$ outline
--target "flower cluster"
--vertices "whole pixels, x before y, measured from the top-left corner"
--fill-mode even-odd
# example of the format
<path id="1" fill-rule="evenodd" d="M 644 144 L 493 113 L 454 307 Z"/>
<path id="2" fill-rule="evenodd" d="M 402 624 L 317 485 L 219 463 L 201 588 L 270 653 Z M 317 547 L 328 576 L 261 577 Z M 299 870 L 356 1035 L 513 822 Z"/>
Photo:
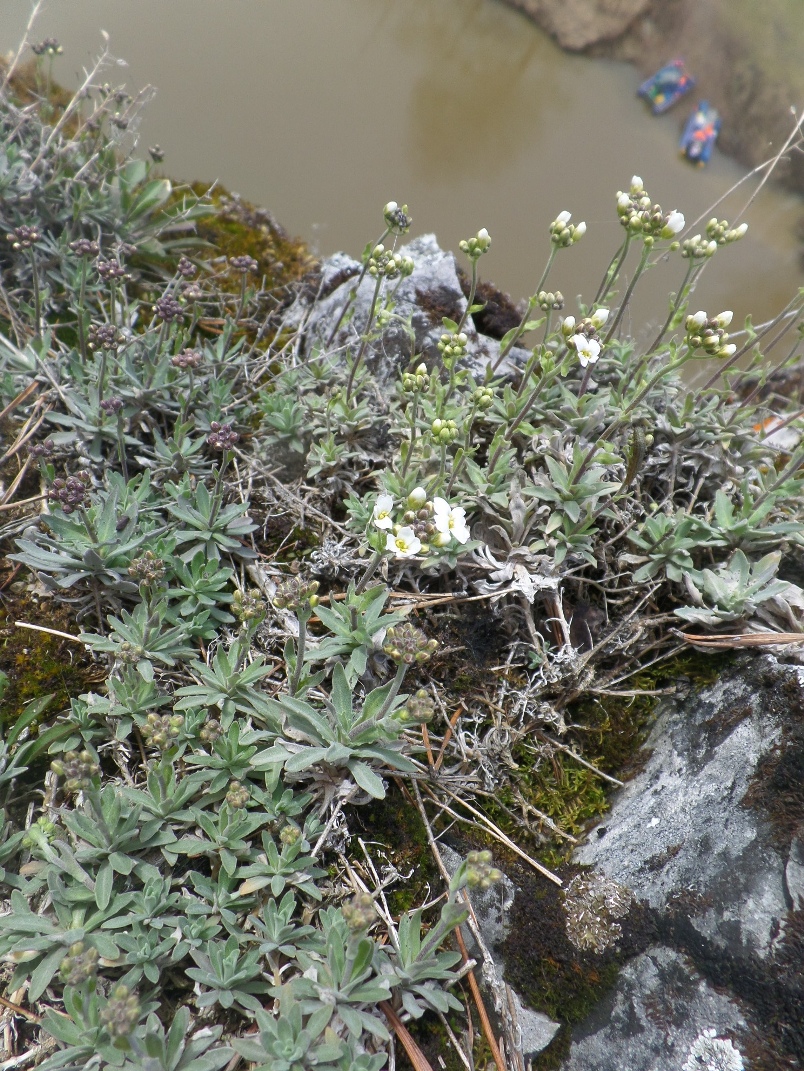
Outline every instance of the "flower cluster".
<path id="1" fill-rule="evenodd" d="M 320 584 L 316 581 L 311 581 L 298 577 L 291 577 L 278 584 L 273 599 L 274 606 L 281 610 L 299 611 L 308 612 L 317 606 L 319 601 L 317 594 Z"/>
<path id="2" fill-rule="evenodd" d="M 368 893 L 363 892 L 357 894 L 348 901 L 343 904 L 342 909 L 343 916 L 350 931 L 357 933 L 368 929 L 377 917 L 372 896 Z"/>
<path id="3" fill-rule="evenodd" d="M 199 367 L 203 361 L 203 355 L 199 350 L 186 349 L 171 358 L 171 366 L 184 370 L 193 370 Z"/>
<path id="4" fill-rule="evenodd" d="M 142 729 L 142 734 L 146 744 L 159 750 L 163 751 L 170 747 L 178 737 L 184 724 L 184 717 L 178 714 L 170 715 L 158 715 L 152 712 L 148 714 Z"/>
<path id="5" fill-rule="evenodd" d="M 445 361 L 450 364 L 454 361 L 459 359 L 465 355 L 468 342 L 468 336 L 463 332 L 458 333 L 443 333 L 437 345 L 437 347 Z"/>
<path id="6" fill-rule="evenodd" d="M 61 962 L 60 969 L 61 976 L 66 985 L 77 986 L 95 977 L 97 973 L 99 954 L 94 947 L 86 946 L 81 940 L 72 944 Z"/>
<path id="7" fill-rule="evenodd" d="M 536 301 L 540 309 L 545 312 L 551 311 L 560 311 L 564 306 L 564 299 L 563 295 L 560 291 L 550 292 L 541 290 L 536 294 Z"/>
<path id="8" fill-rule="evenodd" d="M 652 202 L 645 189 L 641 178 L 636 175 L 632 177 L 629 192 L 617 191 L 617 211 L 621 223 L 631 234 L 641 235 L 651 244 L 658 238 L 668 239 L 673 238 L 683 230 L 685 225 L 685 216 L 675 209 L 666 215 L 660 205 Z"/>
<path id="9" fill-rule="evenodd" d="M 125 337 L 112 323 L 104 323 L 100 324 L 91 324 L 89 330 L 88 349 L 92 351 L 99 349 L 110 351 L 116 351 L 119 345 L 125 342 Z"/>
<path id="10" fill-rule="evenodd" d="M 88 489 L 91 485 L 91 478 L 89 473 L 83 470 L 65 479 L 59 478 L 55 479 L 48 493 L 49 501 L 58 502 L 65 514 L 69 514 L 78 509 L 88 507 L 91 502 Z"/>
<path id="11" fill-rule="evenodd" d="M 184 316 L 184 311 L 182 305 L 172 296 L 167 295 L 158 299 L 152 307 L 152 311 L 158 318 L 167 323 L 180 322 Z"/>
<path id="12" fill-rule="evenodd" d="M 394 513 L 397 508 L 391 495 L 381 494 L 375 503 L 372 516 L 372 522 L 376 528 L 388 532 L 385 550 L 398 558 L 411 558 L 420 553 L 427 553 L 431 544 L 437 547 L 446 547 L 454 540 L 463 545 L 470 539 L 470 532 L 465 520 L 466 512 L 464 508 L 450 505 L 445 499 L 436 496 L 432 501 L 427 500 L 424 488 L 416 488 L 408 497 L 406 503 L 407 507 L 401 517 L 401 523 L 394 523 Z"/>
<path id="13" fill-rule="evenodd" d="M 585 222 L 570 224 L 571 213 L 565 210 L 561 212 L 551 224 L 550 229 L 551 242 L 561 248 L 569 247 L 579 241 L 586 232 L 587 226 Z"/>
<path id="14" fill-rule="evenodd" d="M 414 694 L 409 696 L 405 704 L 397 713 L 398 720 L 403 723 L 429 723 L 435 715 L 435 705 L 429 693 L 424 689 L 420 689 Z"/>
<path id="15" fill-rule="evenodd" d="M 399 206 L 396 201 L 390 201 L 384 206 L 383 213 L 386 224 L 390 231 L 399 235 L 407 233 L 412 223 L 412 219 L 408 214 L 408 205 Z"/>
<path id="16" fill-rule="evenodd" d="M 700 311 L 687 317 L 685 325 L 686 329 L 686 342 L 691 352 L 700 349 L 707 355 L 722 358 L 728 358 L 736 352 L 736 345 L 728 342 L 729 336 L 725 329 L 731 322 L 733 315 L 732 311 L 725 311 L 713 318 L 707 318 L 706 312 Z"/>
<path id="17" fill-rule="evenodd" d="M 718 221 L 715 216 L 707 222 L 706 233 L 708 239 L 716 242 L 718 246 L 732 243 L 740 239 L 747 233 L 748 227 L 748 223 L 743 223 L 734 228 L 725 220 Z"/>
<path id="18" fill-rule="evenodd" d="M 391 250 L 386 250 L 382 244 L 378 244 L 373 250 L 368 262 L 368 273 L 375 278 L 383 277 L 390 280 L 400 276 L 406 277 L 412 274 L 415 266 L 413 260 Z"/>
<path id="19" fill-rule="evenodd" d="M 60 778 L 64 778 L 64 790 L 71 793 L 77 793 L 91 788 L 93 780 L 99 772 L 99 767 L 92 753 L 86 750 L 79 753 L 72 750 L 64 753 L 61 759 L 54 760 L 51 764 L 51 770 Z"/>
<path id="20" fill-rule="evenodd" d="M 217 421 L 212 421 L 210 425 L 211 431 L 207 438 L 207 442 L 213 449 L 222 450 L 229 450 L 236 444 L 239 439 L 239 434 L 233 430 L 230 424 L 226 423 L 222 424 Z"/>
<path id="21" fill-rule="evenodd" d="M 401 625 L 388 628 L 383 646 L 384 653 L 398 665 L 411 665 L 415 663 L 423 663 L 429 660 L 438 647 L 438 641 L 434 639 L 428 639 L 423 631 L 409 623 L 405 622 Z"/>
<path id="22" fill-rule="evenodd" d="M 243 274 L 252 273 L 257 271 L 259 266 L 258 262 L 250 256 L 245 254 L 229 258 L 229 264 L 231 268 Z"/>
<path id="23" fill-rule="evenodd" d="M 7 241 L 10 242 L 14 250 L 27 249 L 41 239 L 41 233 L 36 227 L 24 225 L 16 227 L 11 233 L 6 234 Z"/>
<path id="24" fill-rule="evenodd" d="M 111 1037 L 115 1040 L 123 1040 L 129 1036 L 139 1020 L 140 1012 L 140 1003 L 135 993 L 131 992 L 127 986 L 121 983 L 115 987 L 106 1005 L 100 1013 L 100 1019 Z"/>
<path id="25" fill-rule="evenodd" d="M 116 397 L 100 400 L 99 407 L 106 415 L 116 415 L 121 412 L 124 407 L 124 402 L 122 398 Z"/>
<path id="26" fill-rule="evenodd" d="M 244 625 L 253 625 L 259 622 L 264 618 L 266 609 L 265 603 L 260 594 L 259 590 L 255 589 L 248 591 L 237 589 L 232 597 L 232 610 L 236 618 Z"/>
<path id="27" fill-rule="evenodd" d="M 95 265 L 99 275 L 105 281 L 129 280 L 131 276 L 120 262 L 116 260 L 98 259 Z"/>
<path id="28" fill-rule="evenodd" d="M 486 228 L 481 228 L 475 237 L 467 240 L 460 240 L 459 245 L 460 249 L 471 259 L 475 261 L 481 256 L 489 250 L 491 243 L 491 238 Z"/>
<path id="29" fill-rule="evenodd" d="M 100 251 L 99 242 L 85 238 L 81 238 L 69 243 L 70 250 L 79 256 L 91 258 L 97 257 Z"/>
<path id="30" fill-rule="evenodd" d="M 609 316 L 609 309 L 599 308 L 589 317 L 576 321 L 575 317 L 569 316 L 565 318 L 561 326 L 562 333 L 567 340 L 567 344 L 576 350 L 582 367 L 586 368 L 590 364 L 594 364 L 599 358 L 601 351 L 601 343 L 597 334 L 598 330 L 604 326 Z"/>
<path id="31" fill-rule="evenodd" d="M 146 586 L 158 585 L 165 573 L 165 564 L 163 560 L 155 555 L 153 551 L 147 550 L 142 556 L 132 560 L 127 570 L 128 574 L 140 584 Z"/>
<path id="32" fill-rule="evenodd" d="M 245 808 L 248 804 L 251 798 L 250 790 L 237 780 L 231 780 L 225 797 L 225 801 L 231 809 L 236 810 Z"/>
<path id="33" fill-rule="evenodd" d="M 467 856 L 467 882 L 469 887 L 484 891 L 501 880 L 503 876 L 500 870 L 492 866 L 492 852 L 487 850 L 469 852 Z"/>
<path id="34" fill-rule="evenodd" d="M 55 37 L 47 37 L 37 44 L 32 44 L 31 48 L 35 55 L 40 56 L 46 54 L 50 56 L 59 55 L 63 53 L 63 48 Z"/>
<path id="35" fill-rule="evenodd" d="M 413 372 L 405 372 L 402 376 L 402 388 L 404 393 L 424 393 L 429 390 L 430 382 L 430 377 L 425 364 L 421 362 Z"/>

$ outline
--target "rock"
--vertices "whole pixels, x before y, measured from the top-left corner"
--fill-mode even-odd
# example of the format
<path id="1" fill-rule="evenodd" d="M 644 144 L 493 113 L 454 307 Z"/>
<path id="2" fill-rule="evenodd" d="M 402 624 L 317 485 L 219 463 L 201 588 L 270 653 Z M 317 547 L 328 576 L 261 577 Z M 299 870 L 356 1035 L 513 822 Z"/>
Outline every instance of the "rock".
<path id="1" fill-rule="evenodd" d="M 511 1015 L 506 997 L 510 994 L 516 1031 L 521 1039 L 521 1053 L 527 1060 L 549 1046 L 561 1026 L 541 1012 L 528 1008 L 515 991 L 506 986 L 500 948 L 511 930 L 510 913 L 517 890 L 510 878 L 503 874 L 503 879 L 486 890 L 470 889 L 470 899 L 483 942 L 491 958 L 490 963 L 472 937 L 468 927 L 464 927 L 468 953 L 480 963 L 480 974 L 498 1015 Z M 463 857 L 447 846 L 441 845 L 442 860 L 450 874 L 454 874 Z"/>
<path id="2" fill-rule="evenodd" d="M 453 254 L 440 249 L 434 234 L 420 236 L 398 250 L 414 261 L 415 269 L 409 277 L 385 284 L 395 299 L 394 316 L 385 327 L 379 340 L 368 348 L 366 358 L 380 383 L 396 377 L 419 354 L 431 368 L 441 358 L 437 345 L 444 330 L 442 317 L 459 322 L 467 306 Z M 352 304 L 350 298 L 360 272 L 360 263 L 339 252 L 323 263 L 317 292 L 300 297 L 287 314 L 288 326 L 297 326 L 304 322 L 307 350 L 323 342 L 328 346 L 356 349 L 368 319 L 375 292 L 375 280 L 366 274 Z M 499 342 L 478 332 L 470 316 L 464 329 L 468 336 L 467 365 L 475 378 L 482 378 L 487 368 L 496 364 L 500 351 Z M 529 358 L 527 351 L 515 347 L 498 368 L 500 375 L 509 373 Z"/>
<path id="3" fill-rule="evenodd" d="M 581 51 L 599 43 L 616 39 L 625 34 L 636 20 L 645 14 L 652 0 L 561 0 L 557 3 L 552 0 L 506 0 L 510 5 L 524 12 L 557 41 L 561 47 L 571 51 Z"/>
<path id="4" fill-rule="evenodd" d="M 746 1028 L 746 1021 L 734 1001 L 716 991 L 674 951 L 660 947 L 651 949 L 629 963 L 621 973 L 615 990 L 598 1008 L 584 1025 L 574 1033 L 570 1056 L 563 1066 L 563 1071 L 680 1071 L 695 1041 L 715 1023 L 719 1037 L 734 1036 Z M 701 1071 L 722 1071 L 704 1065 Z"/>
<path id="5" fill-rule="evenodd" d="M 721 1037 L 727 1065 L 739 1070 L 737 1031 L 751 1030 L 754 1041 L 786 1056 L 804 1055 L 804 899 L 804 786 L 800 780 L 804 759 L 804 670 L 778 664 L 771 655 L 744 659 L 717 683 L 681 701 L 664 704 L 646 742 L 647 761 L 613 800 L 611 811 L 575 852 L 575 860 L 631 888 L 655 926 L 653 944 L 624 967 L 613 989 L 573 1031 L 565 1070 L 680 1071 L 695 1043 L 703 1051 Z"/>

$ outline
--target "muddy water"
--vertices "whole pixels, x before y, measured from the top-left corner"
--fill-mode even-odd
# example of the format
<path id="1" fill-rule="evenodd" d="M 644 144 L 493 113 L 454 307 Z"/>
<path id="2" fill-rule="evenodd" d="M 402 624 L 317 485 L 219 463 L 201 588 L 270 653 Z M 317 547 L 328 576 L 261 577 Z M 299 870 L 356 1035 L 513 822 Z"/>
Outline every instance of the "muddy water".
<path id="1" fill-rule="evenodd" d="M 54 34 L 65 48 L 55 65 L 56 78 L 74 85 L 101 45 L 100 28 L 109 32 L 111 50 L 129 63 L 106 72 L 106 80 L 136 88 L 151 82 L 159 91 L 141 121 L 142 147 L 158 142 L 166 152 L 165 170 L 173 176 L 219 180 L 252 201 L 268 206 L 280 221 L 324 254 L 342 248 L 355 254 L 381 229 L 380 208 L 389 198 L 410 204 L 416 233 L 433 230 L 446 248 L 485 225 L 493 237 L 492 250 L 481 263 L 485 275 L 519 299 L 534 289 L 546 257 L 548 223 L 564 208 L 589 224 L 583 243 L 561 255 L 549 283 L 565 292 L 570 310 L 578 293 L 590 297 L 621 235 L 614 210 L 614 194 L 638 172 L 654 198 L 694 219 L 742 176 L 742 169 L 721 156 L 700 172 L 677 157 L 677 128 L 689 106 L 656 120 L 634 96 L 637 78 L 630 66 L 564 54 L 530 22 L 493 0 L 47 0 L 33 39 Z M 760 320 L 770 316 L 804 283 L 792 234 L 801 206 L 793 196 L 764 191 L 751 209 L 749 238 L 717 255 L 699 286 L 694 303 L 713 312 L 729 307 Z M 657 267 L 634 314 L 633 331 L 664 318 L 667 292 L 681 279 L 682 264 Z M 30 8 L 23 0 L 0 0 L 0 49 L 12 48 L 20 36 Z M 744 186 L 729 205 L 734 215 L 748 196 Z"/>

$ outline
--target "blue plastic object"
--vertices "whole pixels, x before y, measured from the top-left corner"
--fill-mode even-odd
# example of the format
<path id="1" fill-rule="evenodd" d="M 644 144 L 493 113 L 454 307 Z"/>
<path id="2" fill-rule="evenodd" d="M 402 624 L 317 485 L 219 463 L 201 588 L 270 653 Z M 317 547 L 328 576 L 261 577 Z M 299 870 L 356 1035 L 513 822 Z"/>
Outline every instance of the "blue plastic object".
<path id="1" fill-rule="evenodd" d="M 688 119 L 683 131 L 680 142 L 680 148 L 683 155 L 692 162 L 702 167 L 709 162 L 721 127 L 721 120 L 718 111 L 706 101 L 701 101 Z"/>
<path id="2" fill-rule="evenodd" d="M 692 89 L 695 84 L 695 80 L 685 69 L 684 61 L 676 58 L 639 86 L 638 95 L 650 102 L 654 114 L 660 114 L 666 111 L 683 96 Z"/>

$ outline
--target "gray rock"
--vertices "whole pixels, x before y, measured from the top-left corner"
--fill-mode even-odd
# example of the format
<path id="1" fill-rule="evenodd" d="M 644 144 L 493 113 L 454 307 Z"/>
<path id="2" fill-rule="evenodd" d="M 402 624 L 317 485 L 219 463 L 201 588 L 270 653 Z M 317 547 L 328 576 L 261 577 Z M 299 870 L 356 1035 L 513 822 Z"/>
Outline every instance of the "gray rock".
<path id="1" fill-rule="evenodd" d="M 512 1003 L 514 1033 L 519 1034 L 521 1055 L 530 1059 L 548 1046 L 560 1029 L 560 1025 L 541 1012 L 528 1008 L 515 991 L 505 984 L 501 947 L 511 928 L 509 915 L 517 890 L 508 876 L 503 874 L 503 879 L 485 891 L 475 889 L 470 891 L 470 899 L 483 942 L 492 962 L 485 959 L 483 952 L 465 926 L 467 951 L 481 966 L 481 974 L 498 1013 L 510 1017 Z M 447 846 L 441 845 L 441 853 L 446 869 L 453 875 L 462 860 L 461 856 Z"/>
<path id="2" fill-rule="evenodd" d="M 442 316 L 459 321 L 467 306 L 458 275 L 454 254 L 441 250 L 433 234 L 418 237 L 398 250 L 416 264 L 413 273 L 405 279 L 384 284 L 386 293 L 394 294 L 395 316 L 384 329 L 380 340 L 369 347 L 366 359 L 380 382 L 398 375 L 400 369 L 408 366 L 413 356 L 420 354 L 430 367 L 440 358 L 437 345 L 443 331 Z M 360 272 L 360 264 L 341 252 L 324 261 L 318 299 L 311 307 L 308 299 L 299 299 L 286 316 L 289 325 L 306 324 L 305 336 L 308 349 L 323 342 L 335 347 L 355 349 L 368 320 L 375 291 L 375 280 L 367 274 L 360 284 L 353 303 L 349 303 Z M 470 316 L 464 329 L 468 336 L 467 365 L 475 377 L 482 377 L 488 366 L 496 364 L 500 351 L 499 342 L 477 332 Z M 509 374 L 528 359 L 528 352 L 515 347 L 500 365 L 498 374 Z"/>
<path id="3" fill-rule="evenodd" d="M 576 853 L 576 861 L 595 867 L 624 884 L 657 910 L 682 893 L 698 905 L 692 924 L 704 936 L 735 953 L 749 951 L 766 956 L 789 906 L 785 886 L 785 859 L 770 841 L 768 822 L 755 810 L 741 805 L 760 761 L 778 742 L 782 732 L 782 718 L 763 707 L 762 693 L 742 673 L 727 678 L 682 703 L 667 703 L 656 720 L 645 747 L 651 755 L 643 770 L 621 790 L 604 825 L 598 827 Z"/>
<path id="4" fill-rule="evenodd" d="M 738 1041 L 728 1040 L 750 1023 L 756 1038 L 773 1031 L 768 1022 L 799 1017 L 804 995 L 804 966 L 794 945 L 783 944 L 791 910 L 804 908 L 804 837 L 791 826 L 786 801 L 773 795 L 789 791 L 771 772 L 784 754 L 804 703 L 804 670 L 780 665 L 770 655 L 745 660 L 713 686 L 662 707 L 647 739 L 645 765 L 613 799 L 611 811 L 575 852 L 575 859 L 626 885 L 651 909 L 657 936 L 656 944 L 624 966 L 613 990 L 573 1032 L 570 1053 L 562 1071 L 620 1071 L 678 1071 L 687 1065 L 693 1043 L 702 1051 L 718 1045 L 726 1067 L 742 1068 Z M 793 780 L 801 757 L 791 752 Z M 717 982 L 717 992 L 704 975 Z M 769 1044 L 778 1044 L 778 1030 Z"/>
<path id="5" fill-rule="evenodd" d="M 746 1027 L 745 1020 L 736 1004 L 727 997 L 716 992 L 676 952 L 658 946 L 635 958 L 621 971 L 616 989 L 599 1006 L 584 1026 L 574 1034 L 570 1056 L 562 1068 L 566 1071 L 680 1071 L 695 1041 L 705 1030 L 715 1028 L 719 1038 L 734 1036 Z"/>

